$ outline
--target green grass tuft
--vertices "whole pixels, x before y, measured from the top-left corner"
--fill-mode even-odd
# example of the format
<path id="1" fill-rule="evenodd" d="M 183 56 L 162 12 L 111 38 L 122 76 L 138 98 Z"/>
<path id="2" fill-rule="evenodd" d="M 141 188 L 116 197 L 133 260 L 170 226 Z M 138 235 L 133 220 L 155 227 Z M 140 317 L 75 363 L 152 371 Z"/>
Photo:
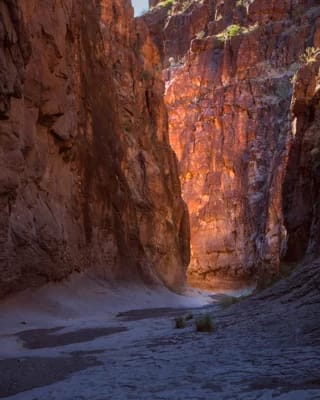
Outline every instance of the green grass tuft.
<path id="1" fill-rule="evenodd" d="M 161 7 L 172 6 L 175 2 L 177 0 L 163 0 L 157 4 L 156 7 Z"/>
<path id="2" fill-rule="evenodd" d="M 236 36 L 243 32 L 243 28 L 239 25 L 235 24 L 233 24 L 229 26 L 223 31 L 217 35 L 218 40 L 225 42 L 226 41 L 231 39 L 231 38 Z"/>
<path id="3" fill-rule="evenodd" d="M 199 332 L 213 332 L 214 330 L 214 324 L 212 318 L 209 314 L 204 314 L 196 319 L 196 331 Z"/>
<path id="4" fill-rule="evenodd" d="M 177 317 L 174 319 L 175 325 L 175 329 L 182 329 L 186 327 L 186 323 L 184 318 L 182 317 Z"/>

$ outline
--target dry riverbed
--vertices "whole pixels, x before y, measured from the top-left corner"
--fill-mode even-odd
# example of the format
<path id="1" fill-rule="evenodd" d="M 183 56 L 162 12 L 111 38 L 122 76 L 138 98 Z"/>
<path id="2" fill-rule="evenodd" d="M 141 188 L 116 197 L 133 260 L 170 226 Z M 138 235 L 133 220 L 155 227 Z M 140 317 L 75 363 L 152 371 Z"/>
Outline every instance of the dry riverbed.
<path id="1" fill-rule="evenodd" d="M 168 399 L 175 400 L 201 399 L 246 400 L 276 399 L 281 400 L 320 400 L 320 292 L 310 284 L 296 288 L 280 282 L 276 287 L 226 308 L 219 306 L 218 297 L 194 291 L 185 296 L 179 296 L 162 289 L 148 289 L 141 287 L 124 287 L 120 289 L 105 286 L 100 282 L 90 282 L 76 278 L 64 287 L 59 286 L 42 289 L 33 295 L 9 300 L 1 306 L 0 363 L 0 397 L 18 400 L 123 400 L 127 399 L 146 400 Z M 195 330 L 195 319 L 202 314 L 211 314 L 216 329 L 211 333 L 200 333 Z M 189 316 L 184 329 L 174 329 L 174 317 Z M 297 292 L 301 300 L 297 301 Z"/>

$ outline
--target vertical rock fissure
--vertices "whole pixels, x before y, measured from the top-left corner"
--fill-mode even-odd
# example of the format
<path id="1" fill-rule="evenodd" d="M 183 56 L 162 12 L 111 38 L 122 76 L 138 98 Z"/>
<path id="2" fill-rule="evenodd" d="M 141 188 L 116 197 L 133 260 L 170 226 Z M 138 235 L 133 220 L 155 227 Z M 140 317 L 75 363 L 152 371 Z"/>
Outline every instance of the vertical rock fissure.
<path id="1" fill-rule="evenodd" d="M 319 155 L 319 130 L 320 126 L 319 103 L 320 94 L 319 85 L 320 62 L 313 61 L 303 65 L 297 73 L 294 82 L 294 88 L 291 109 L 295 127 L 293 141 L 290 151 L 283 188 L 284 220 L 288 235 L 287 251 L 284 255 L 284 260 L 290 262 L 313 259 L 319 255 L 319 241 L 318 237 L 319 229 Z"/>

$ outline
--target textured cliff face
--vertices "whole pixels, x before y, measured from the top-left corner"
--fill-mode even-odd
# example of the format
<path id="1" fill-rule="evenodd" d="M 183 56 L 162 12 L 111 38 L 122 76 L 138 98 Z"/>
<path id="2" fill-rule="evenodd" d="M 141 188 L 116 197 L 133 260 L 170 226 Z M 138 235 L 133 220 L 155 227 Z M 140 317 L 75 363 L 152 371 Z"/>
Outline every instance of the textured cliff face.
<path id="1" fill-rule="evenodd" d="M 142 16 L 147 25 L 151 35 L 159 50 L 163 63 L 166 68 L 169 64 L 169 59 L 173 58 L 179 63 L 189 49 L 191 40 L 194 39 L 196 34 L 201 31 L 211 18 L 214 18 L 214 12 L 215 8 L 208 1 L 202 2 L 192 0 L 188 0 L 168 2 L 161 2 L 158 0 L 148 1 L 152 11 Z"/>
<path id="2" fill-rule="evenodd" d="M 189 269 L 190 283 L 212 287 L 220 286 L 227 280 L 237 283 L 250 280 L 256 275 L 277 275 L 281 257 L 289 258 L 295 246 L 292 231 L 299 232 L 294 228 L 298 204 L 302 204 L 303 199 L 295 198 L 295 211 L 288 211 L 282 197 L 284 179 L 292 183 L 291 173 L 286 168 L 291 141 L 291 124 L 290 105 L 292 90 L 291 80 L 299 65 L 299 57 L 309 45 L 319 46 L 320 8 L 317 1 L 296 0 L 278 1 L 218 1 L 205 0 L 188 2 L 178 1 L 165 13 L 163 7 L 157 7 L 144 17 L 151 30 L 156 44 L 162 43 L 160 47 L 165 65 L 172 64 L 164 73 L 167 89 L 165 98 L 169 113 L 170 141 L 178 157 L 183 196 L 189 207 L 191 227 L 191 263 Z M 307 215 L 302 224 L 311 225 L 310 206 L 316 198 L 309 198 Z M 283 207 L 287 210 L 283 216 Z"/>
<path id="3" fill-rule="evenodd" d="M 48 0 L 40 2 L 33 0 L 9 0 L 0 2 L 0 164 L 0 294 L 64 277 L 72 271 L 93 268 L 106 277 L 135 279 L 140 276 L 160 280 L 172 288 L 183 284 L 188 257 L 188 217 L 181 198 L 175 157 L 168 143 L 166 113 L 162 98 L 163 85 L 155 66 L 159 61 L 158 53 L 148 37 L 143 22 L 135 22 L 129 0 L 96 1 L 92 0 Z"/>
<path id="4" fill-rule="evenodd" d="M 294 78 L 294 87 L 292 103 L 293 125 L 293 131 L 294 137 L 292 146 L 290 150 L 286 176 L 283 187 L 284 207 L 284 220 L 288 233 L 288 250 L 285 257 L 289 261 L 299 261 L 306 255 L 307 259 L 313 259 L 320 256 L 320 211 L 319 207 L 320 183 L 320 53 L 318 60 L 310 61 L 301 67 Z M 320 28 L 319 33 L 317 44 L 320 47 Z"/>

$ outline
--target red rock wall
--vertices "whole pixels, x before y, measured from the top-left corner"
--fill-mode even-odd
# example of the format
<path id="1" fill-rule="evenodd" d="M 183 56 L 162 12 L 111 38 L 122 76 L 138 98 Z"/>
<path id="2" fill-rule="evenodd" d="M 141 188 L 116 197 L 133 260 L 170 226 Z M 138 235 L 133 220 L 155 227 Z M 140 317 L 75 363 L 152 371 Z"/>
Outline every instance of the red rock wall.
<path id="1" fill-rule="evenodd" d="M 163 102 L 163 84 L 156 68 L 159 58 L 142 22 L 134 22 L 130 0 L 7 0 L 0 3 L 0 214 L 0 295 L 49 281 L 63 278 L 73 271 L 91 269 L 108 278 L 157 280 L 175 288 L 183 285 L 189 250 L 187 213 L 181 197 L 175 156 L 168 143 L 166 111 Z"/>
<path id="2" fill-rule="evenodd" d="M 284 220 L 288 233 L 287 251 L 285 257 L 288 262 L 300 261 L 303 257 L 309 261 L 320 256 L 320 128 L 320 53 L 317 61 L 313 60 L 303 65 L 295 75 L 293 97 L 291 106 L 293 118 L 293 135 L 283 188 L 284 204 Z M 317 41 L 317 48 L 320 44 L 319 35 Z M 320 33 L 320 27 L 317 32 Z"/>
<path id="3" fill-rule="evenodd" d="M 268 1 L 205 0 L 194 2 L 184 10 L 175 9 L 159 19 L 160 11 L 154 10 L 143 18 L 150 28 L 156 44 L 162 41 L 163 62 L 166 67 L 170 58 L 172 66 L 164 71 L 167 88 L 165 99 L 169 113 L 169 130 L 171 143 L 178 157 L 183 196 L 189 208 L 191 225 L 191 261 L 189 271 L 189 281 L 198 286 L 215 287 L 225 285 L 235 285 L 255 279 L 259 275 L 277 275 L 280 259 L 286 254 L 288 234 L 292 234 L 288 224 L 288 215 L 284 219 L 282 194 L 289 149 L 291 145 L 291 124 L 290 105 L 292 90 L 291 79 L 299 67 L 299 56 L 312 44 L 320 25 L 320 7 L 317 1 L 298 0 Z M 231 25 L 238 25 L 236 34 L 229 31 Z"/>
<path id="4" fill-rule="evenodd" d="M 156 6 L 157 4 L 158 2 L 159 4 L 160 0 L 149 0 L 149 6 L 150 8 Z"/>

